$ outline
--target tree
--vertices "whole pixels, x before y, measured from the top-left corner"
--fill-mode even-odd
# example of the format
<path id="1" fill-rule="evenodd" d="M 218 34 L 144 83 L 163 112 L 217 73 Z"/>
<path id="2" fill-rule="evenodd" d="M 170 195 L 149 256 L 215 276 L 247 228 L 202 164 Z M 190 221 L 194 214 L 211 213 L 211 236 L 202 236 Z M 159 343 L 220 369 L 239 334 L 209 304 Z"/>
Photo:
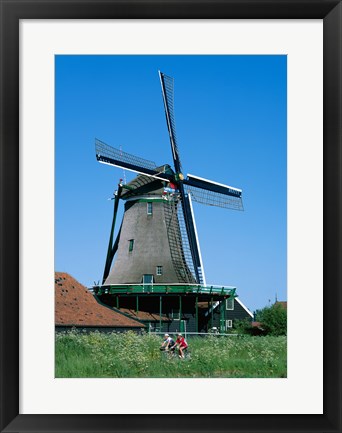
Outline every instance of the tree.
<path id="1" fill-rule="evenodd" d="M 273 304 L 275 305 L 265 307 L 262 309 L 256 311 L 256 321 L 261 322 L 266 334 L 275 336 L 282 335 L 287 335 L 287 313 L 286 309 L 282 306 L 278 304 Z"/>

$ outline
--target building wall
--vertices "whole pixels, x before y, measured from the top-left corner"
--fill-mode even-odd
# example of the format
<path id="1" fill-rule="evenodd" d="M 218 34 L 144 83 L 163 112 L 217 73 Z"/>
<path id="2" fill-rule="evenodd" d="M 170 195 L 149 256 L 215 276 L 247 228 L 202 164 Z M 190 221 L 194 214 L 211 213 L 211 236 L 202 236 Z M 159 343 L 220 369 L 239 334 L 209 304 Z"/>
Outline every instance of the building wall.
<path id="1" fill-rule="evenodd" d="M 200 317 L 199 324 L 199 332 L 208 332 L 211 328 L 216 327 L 218 331 L 224 330 L 228 331 L 234 327 L 234 322 L 238 320 L 242 320 L 247 319 L 252 321 L 252 317 L 250 315 L 242 306 L 239 302 L 234 299 L 233 304 L 234 310 L 226 310 L 226 300 L 223 300 L 223 304 L 224 302 L 222 317 L 221 315 L 220 308 L 221 308 L 220 304 L 216 306 L 213 310 L 213 315 L 211 312 L 211 308 L 205 309 Z M 229 319 L 232 323 L 227 323 Z M 222 319 L 223 323 L 220 323 Z M 227 325 L 231 325 L 230 327 Z"/>
<path id="2" fill-rule="evenodd" d="M 235 298 L 234 300 L 234 309 L 232 310 L 226 310 L 226 319 L 237 320 L 242 320 L 247 319 L 251 321 L 254 319 L 250 315 Z"/>
<path id="3" fill-rule="evenodd" d="M 234 322 L 238 320 L 243 320 L 247 319 L 251 321 L 254 319 L 250 316 L 250 315 L 235 298 L 233 301 L 233 305 L 234 309 L 232 310 L 227 310 L 225 304 L 225 316 L 224 320 L 226 321 L 231 320 L 231 324 L 233 328 L 234 326 Z M 219 308 L 214 309 L 214 322 L 213 326 L 217 327 L 219 330 L 220 323 L 220 319 Z M 229 331 L 230 327 L 226 329 Z M 227 324 L 226 322 L 226 326 L 227 328 Z"/>

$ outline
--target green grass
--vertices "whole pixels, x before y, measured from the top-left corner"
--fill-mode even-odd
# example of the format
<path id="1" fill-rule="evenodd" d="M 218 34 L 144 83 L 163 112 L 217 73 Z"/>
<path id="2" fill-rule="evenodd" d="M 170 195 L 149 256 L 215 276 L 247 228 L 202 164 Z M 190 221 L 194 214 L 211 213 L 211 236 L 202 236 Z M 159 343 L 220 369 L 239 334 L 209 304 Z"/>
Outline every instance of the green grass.
<path id="1" fill-rule="evenodd" d="M 287 376 L 287 352 L 286 337 L 221 336 L 197 337 L 188 338 L 189 347 L 191 354 L 190 359 L 168 358 L 165 353 L 158 351 L 162 338 L 155 335 L 138 335 L 132 332 L 104 334 L 97 332 L 88 334 L 73 331 L 56 334 L 55 373 L 56 378 L 130 378 L 145 377 L 164 378 L 193 378 L 197 377 L 210 378 L 283 378 Z"/>

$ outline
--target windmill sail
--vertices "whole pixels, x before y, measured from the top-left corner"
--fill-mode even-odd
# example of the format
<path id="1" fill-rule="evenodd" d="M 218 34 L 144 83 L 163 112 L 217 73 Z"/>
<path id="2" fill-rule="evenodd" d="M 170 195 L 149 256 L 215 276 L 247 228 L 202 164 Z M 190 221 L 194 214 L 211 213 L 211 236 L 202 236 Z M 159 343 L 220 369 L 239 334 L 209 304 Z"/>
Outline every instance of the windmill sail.
<path id="1" fill-rule="evenodd" d="M 183 192 L 181 196 L 181 200 L 182 208 L 184 219 L 184 225 L 185 227 L 193 265 L 193 269 L 196 280 L 199 284 L 201 282 L 201 278 L 199 268 L 201 268 L 201 264 L 200 257 L 197 245 L 196 236 L 194 225 L 194 222 L 192 217 L 191 208 L 188 196 Z"/>
<path id="2" fill-rule="evenodd" d="M 194 264 L 193 262 L 190 248 L 184 220 L 183 209 L 178 200 L 164 201 L 164 211 L 167 233 L 172 261 L 177 275 L 178 280 L 192 284 L 197 282 Z"/>
<path id="3" fill-rule="evenodd" d="M 158 170 L 155 162 L 130 154 L 122 151 L 121 149 L 117 149 L 95 138 L 95 143 L 96 157 L 99 162 L 106 164 L 123 168 L 137 173 L 142 174 L 148 175 L 159 179 L 168 181 L 170 179 L 170 175 L 168 175 L 162 171 Z"/>
<path id="4" fill-rule="evenodd" d="M 177 143 L 175 123 L 174 108 L 174 79 L 166 75 L 159 71 L 160 81 L 161 81 L 162 93 L 165 111 L 167 126 L 168 128 L 171 146 L 176 173 L 181 173 L 182 170 L 179 155 Z"/>
<path id="5" fill-rule="evenodd" d="M 243 210 L 242 195 L 242 190 L 226 185 L 215 182 L 192 175 L 188 175 L 186 179 L 183 182 L 185 191 L 191 194 L 192 200 L 206 205 L 219 207 L 236 210 Z"/>
<path id="6" fill-rule="evenodd" d="M 188 195 L 185 193 L 182 181 L 183 177 L 181 173 L 182 169 L 178 149 L 175 124 L 174 105 L 174 79 L 159 71 L 161 86 L 166 118 L 173 158 L 175 171 L 176 173 L 181 200 L 182 211 L 179 215 L 180 223 L 184 222 L 183 239 L 183 245 L 189 245 L 190 255 L 187 262 L 192 264 L 192 269 L 196 280 L 199 284 L 202 280 L 200 273 L 201 265 L 196 239 L 196 235 Z"/>
<path id="7" fill-rule="evenodd" d="M 200 247 L 197 231 L 197 229 L 192 204 L 191 194 L 188 194 L 188 196 L 191 212 L 194 230 L 194 234 L 195 234 L 197 249 L 199 258 L 198 275 L 199 273 L 200 283 L 205 286 L 206 286 L 206 281 L 205 277 L 203 264 Z"/>

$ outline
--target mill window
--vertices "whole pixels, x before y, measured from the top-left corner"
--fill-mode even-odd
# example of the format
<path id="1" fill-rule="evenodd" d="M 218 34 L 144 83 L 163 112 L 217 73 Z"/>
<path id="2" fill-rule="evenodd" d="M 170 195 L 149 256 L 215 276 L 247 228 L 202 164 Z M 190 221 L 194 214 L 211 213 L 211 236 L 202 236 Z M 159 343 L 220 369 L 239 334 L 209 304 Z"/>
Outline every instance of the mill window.
<path id="1" fill-rule="evenodd" d="M 134 247 L 134 239 L 130 239 L 132 240 L 129 240 L 129 252 L 132 252 Z"/>
<path id="2" fill-rule="evenodd" d="M 230 298 L 226 299 L 226 310 L 234 310 L 234 300 L 233 298 Z"/>
<path id="3" fill-rule="evenodd" d="M 233 321 L 230 319 L 228 320 L 226 320 L 226 329 L 232 328 Z"/>
<path id="4" fill-rule="evenodd" d="M 156 269 L 156 275 L 161 276 L 163 273 L 163 267 L 161 266 L 157 266 Z"/>
<path id="5" fill-rule="evenodd" d="M 152 202 L 147 202 L 147 215 L 152 215 Z"/>

